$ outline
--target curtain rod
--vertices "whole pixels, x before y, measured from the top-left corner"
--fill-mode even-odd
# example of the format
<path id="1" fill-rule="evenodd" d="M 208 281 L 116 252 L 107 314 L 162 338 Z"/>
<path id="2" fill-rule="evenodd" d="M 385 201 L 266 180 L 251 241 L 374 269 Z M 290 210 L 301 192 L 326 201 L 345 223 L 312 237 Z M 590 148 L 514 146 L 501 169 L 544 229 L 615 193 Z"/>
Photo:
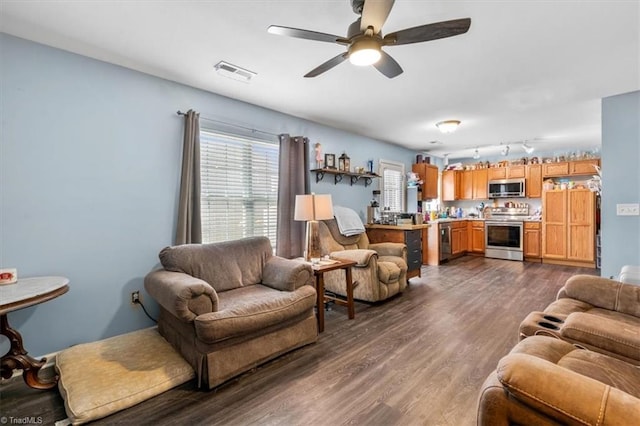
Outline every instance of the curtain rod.
<path id="1" fill-rule="evenodd" d="M 238 128 L 245 130 L 247 130 L 253 133 L 260 133 L 276 137 L 280 137 L 278 136 L 280 135 L 269 132 L 255 129 L 235 124 L 222 121 L 209 118 L 203 116 L 202 119 L 204 120 L 222 124 Z M 178 109 L 177 114 L 178 115 L 186 116 L 186 113 L 183 112 L 179 110 Z"/>

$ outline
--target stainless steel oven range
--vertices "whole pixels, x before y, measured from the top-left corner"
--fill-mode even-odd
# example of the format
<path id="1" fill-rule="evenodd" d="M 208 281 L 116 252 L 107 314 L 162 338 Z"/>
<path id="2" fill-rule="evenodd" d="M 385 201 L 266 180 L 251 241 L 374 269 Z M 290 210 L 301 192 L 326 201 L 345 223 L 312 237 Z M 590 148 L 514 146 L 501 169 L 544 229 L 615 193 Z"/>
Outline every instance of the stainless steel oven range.
<path id="1" fill-rule="evenodd" d="M 524 221 L 529 215 L 528 205 L 525 207 L 489 207 L 485 208 L 485 257 L 521 261 L 524 259 L 523 252 L 523 225 Z"/>

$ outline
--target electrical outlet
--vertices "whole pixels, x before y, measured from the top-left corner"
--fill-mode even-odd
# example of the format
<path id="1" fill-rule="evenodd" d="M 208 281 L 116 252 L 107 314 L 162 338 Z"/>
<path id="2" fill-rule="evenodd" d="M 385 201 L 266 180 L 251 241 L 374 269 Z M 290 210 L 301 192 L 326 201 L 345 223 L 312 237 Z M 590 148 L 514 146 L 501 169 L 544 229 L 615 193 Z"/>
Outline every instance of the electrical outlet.
<path id="1" fill-rule="evenodd" d="M 640 215 L 640 205 L 637 203 L 633 203 L 631 204 L 617 204 L 616 207 L 616 211 L 618 216 L 636 216 Z"/>
<path id="2" fill-rule="evenodd" d="M 140 300 L 140 296 L 139 291 L 135 291 L 131 293 L 131 303 L 134 304 L 138 303 Z"/>

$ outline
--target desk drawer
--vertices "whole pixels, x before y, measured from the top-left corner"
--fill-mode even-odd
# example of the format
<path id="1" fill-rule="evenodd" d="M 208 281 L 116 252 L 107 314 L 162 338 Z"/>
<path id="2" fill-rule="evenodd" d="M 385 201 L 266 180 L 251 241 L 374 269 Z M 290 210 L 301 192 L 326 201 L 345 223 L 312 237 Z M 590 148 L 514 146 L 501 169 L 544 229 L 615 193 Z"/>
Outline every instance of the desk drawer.
<path id="1" fill-rule="evenodd" d="M 421 239 L 421 231 L 417 230 L 411 231 L 405 231 L 405 243 L 409 252 L 413 251 L 415 249 L 421 249 L 422 242 Z"/>
<path id="2" fill-rule="evenodd" d="M 409 253 L 407 259 L 407 266 L 409 271 L 420 269 L 422 264 L 421 253 L 421 252 L 416 253 L 418 254 L 413 253 Z"/>

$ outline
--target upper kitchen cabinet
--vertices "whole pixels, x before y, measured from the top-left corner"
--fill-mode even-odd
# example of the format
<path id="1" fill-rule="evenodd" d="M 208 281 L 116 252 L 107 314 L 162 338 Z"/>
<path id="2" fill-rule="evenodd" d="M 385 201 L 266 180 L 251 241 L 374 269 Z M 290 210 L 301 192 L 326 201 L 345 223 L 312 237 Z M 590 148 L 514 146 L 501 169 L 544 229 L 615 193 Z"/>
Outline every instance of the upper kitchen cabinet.
<path id="1" fill-rule="evenodd" d="M 446 170 L 442 172 L 442 191 L 441 193 L 443 201 L 452 201 L 460 199 L 460 172 L 453 170 Z"/>
<path id="2" fill-rule="evenodd" d="M 488 169 L 477 169 L 473 170 L 459 171 L 460 179 L 460 184 L 459 199 L 468 200 L 484 200 L 488 199 Z"/>
<path id="3" fill-rule="evenodd" d="M 488 169 L 477 169 L 473 171 L 473 199 L 480 200 L 484 200 L 488 199 Z"/>
<path id="4" fill-rule="evenodd" d="M 526 196 L 530 198 L 541 198 L 542 194 L 542 164 L 531 164 L 526 166 L 526 186 L 525 188 L 526 192 Z"/>
<path id="5" fill-rule="evenodd" d="M 512 179 L 517 178 L 525 178 L 525 165 L 512 165 L 505 167 L 493 167 L 488 169 L 488 180 Z"/>
<path id="6" fill-rule="evenodd" d="M 438 196 L 438 168 L 437 166 L 425 163 L 417 163 L 412 165 L 412 172 L 418 174 L 423 183 L 421 187 L 422 200 L 427 200 L 436 199 Z"/>
<path id="7" fill-rule="evenodd" d="M 601 162 L 597 159 L 591 159 L 585 160 L 573 161 L 569 162 L 569 175 L 592 175 L 597 173 L 595 166 L 599 166 Z"/>
<path id="8" fill-rule="evenodd" d="M 558 177 L 578 175 L 591 175 L 596 174 L 596 168 L 593 166 L 599 166 L 601 160 L 597 159 L 586 159 L 588 160 L 566 161 L 562 162 L 546 163 L 542 165 L 543 169 L 542 170 L 543 177 Z"/>

